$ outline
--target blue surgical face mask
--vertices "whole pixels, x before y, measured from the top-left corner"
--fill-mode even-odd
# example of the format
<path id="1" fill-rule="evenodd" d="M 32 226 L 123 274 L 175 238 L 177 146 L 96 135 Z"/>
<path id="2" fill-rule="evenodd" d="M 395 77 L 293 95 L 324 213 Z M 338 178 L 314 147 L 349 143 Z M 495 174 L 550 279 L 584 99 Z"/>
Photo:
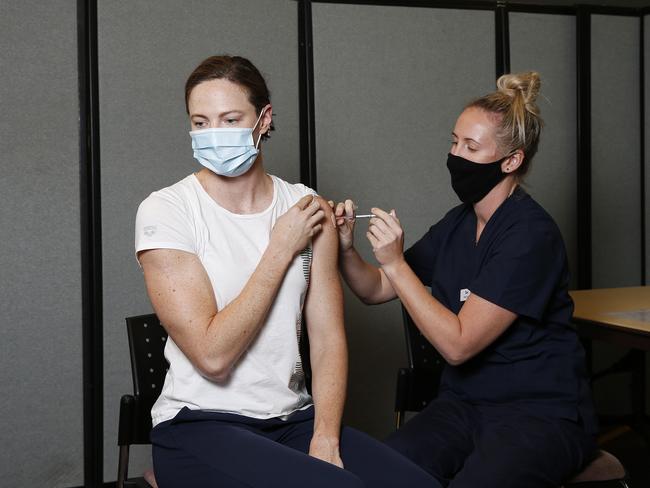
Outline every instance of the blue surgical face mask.
<path id="1" fill-rule="evenodd" d="M 193 156 L 197 161 L 210 170 L 221 176 L 234 177 L 242 175 L 250 169 L 259 154 L 258 146 L 262 133 L 258 136 L 256 144 L 253 140 L 253 133 L 265 110 L 262 110 L 253 128 L 214 128 L 195 130 L 189 132 L 192 140 Z"/>

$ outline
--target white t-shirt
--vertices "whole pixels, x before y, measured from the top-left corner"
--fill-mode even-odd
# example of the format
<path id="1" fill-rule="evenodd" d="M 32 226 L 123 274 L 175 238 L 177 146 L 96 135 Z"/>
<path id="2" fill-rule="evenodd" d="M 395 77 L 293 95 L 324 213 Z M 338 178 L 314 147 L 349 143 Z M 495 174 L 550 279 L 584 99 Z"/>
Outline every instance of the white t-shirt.
<path id="1" fill-rule="evenodd" d="M 216 383 L 206 378 L 197 370 L 170 337 L 165 347 L 165 355 L 170 364 L 161 394 L 152 409 L 153 425 L 172 418 L 185 406 L 189 408 L 238 414 L 261 419 L 283 416 L 312 405 L 312 401 L 306 390 L 298 346 L 301 330 L 302 308 L 309 281 L 312 253 L 309 246 L 295 258 L 288 270 L 260 332 L 240 358 L 224 383 Z M 264 211 L 254 214 L 235 214 L 218 205 L 207 193 L 193 174 L 173 185 L 153 193 L 141 203 L 136 217 L 135 236 L 135 251 L 161 248 L 182 250 L 197 255 L 206 270 L 212 285 L 218 309 L 222 309 L 238 296 L 257 266 L 268 244 L 271 231 L 277 219 L 302 197 L 315 192 L 301 184 L 290 184 L 272 175 L 274 190 L 272 203 Z"/>

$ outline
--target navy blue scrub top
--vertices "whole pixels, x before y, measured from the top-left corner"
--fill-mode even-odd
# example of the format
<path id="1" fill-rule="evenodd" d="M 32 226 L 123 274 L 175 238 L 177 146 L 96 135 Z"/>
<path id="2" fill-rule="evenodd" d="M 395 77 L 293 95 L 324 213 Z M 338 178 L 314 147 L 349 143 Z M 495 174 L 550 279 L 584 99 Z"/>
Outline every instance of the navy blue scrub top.
<path id="1" fill-rule="evenodd" d="M 519 316 L 500 337 L 473 358 L 458 366 L 447 365 L 442 375 L 440 392 L 448 391 L 475 405 L 507 405 L 528 410 L 535 414 L 564 418 L 582 423 L 588 432 L 597 433 L 597 425 L 587 380 L 584 351 L 570 322 L 573 311 L 573 303 L 568 293 L 569 276 L 566 252 L 559 229 L 548 213 L 519 186 L 492 215 L 476 244 L 476 217 L 472 205 L 464 204 L 454 208 L 405 253 L 406 260 L 425 286 L 431 286 L 432 295 L 455 314 L 460 312 L 468 291 L 514 313 Z"/>

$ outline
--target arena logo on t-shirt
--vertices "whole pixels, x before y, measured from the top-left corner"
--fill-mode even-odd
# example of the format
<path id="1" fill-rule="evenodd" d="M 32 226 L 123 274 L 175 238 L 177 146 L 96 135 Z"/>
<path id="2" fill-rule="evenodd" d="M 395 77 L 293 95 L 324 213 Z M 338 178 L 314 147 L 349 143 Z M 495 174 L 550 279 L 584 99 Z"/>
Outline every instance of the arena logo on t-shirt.
<path id="1" fill-rule="evenodd" d="M 469 289 L 461 289 L 460 292 L 460 301 L 463 302 L 467 300 L 471 293 Z"/>

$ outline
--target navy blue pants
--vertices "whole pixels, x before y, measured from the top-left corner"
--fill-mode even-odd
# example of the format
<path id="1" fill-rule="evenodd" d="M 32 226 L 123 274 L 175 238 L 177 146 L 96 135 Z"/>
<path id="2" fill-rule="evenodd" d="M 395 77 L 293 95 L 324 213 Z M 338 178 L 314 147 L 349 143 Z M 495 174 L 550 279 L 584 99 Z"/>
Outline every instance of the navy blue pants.
<path id="1" fill-rule="evenodd" d="M 440 488 L 440 484 L 431 475 L 389 447 L 358 431 L 344 426 L 341 433 L 340 451 L 345 470 L 307 455 L 313 431 L 313 408 L 294 413 L 287 420 L 275 419 L 261 420 L 237 415 L 189 410 L 185 408 L 172 420 L 157 425 L 151 432 L 155 476 L 160 488 L 188 487 L 243 488 L 272 487 L 295 488 L 360 488 L 419 487 Z"/>
<path id="2" fill-rule="evenodd" d="M 442 485 L 451 488 L 557 488 L 583 468 L 597 454 L 594 436 L 587 434 L 580 424 L 568 420 L 534 415 L 527 411 L 508 406 L 479 407 L 468 404 L 452 396 L 443 396 L 433 401 L 422 411 L 386 440 L 387 444 L 408 457 L 438 479 Z"/>

